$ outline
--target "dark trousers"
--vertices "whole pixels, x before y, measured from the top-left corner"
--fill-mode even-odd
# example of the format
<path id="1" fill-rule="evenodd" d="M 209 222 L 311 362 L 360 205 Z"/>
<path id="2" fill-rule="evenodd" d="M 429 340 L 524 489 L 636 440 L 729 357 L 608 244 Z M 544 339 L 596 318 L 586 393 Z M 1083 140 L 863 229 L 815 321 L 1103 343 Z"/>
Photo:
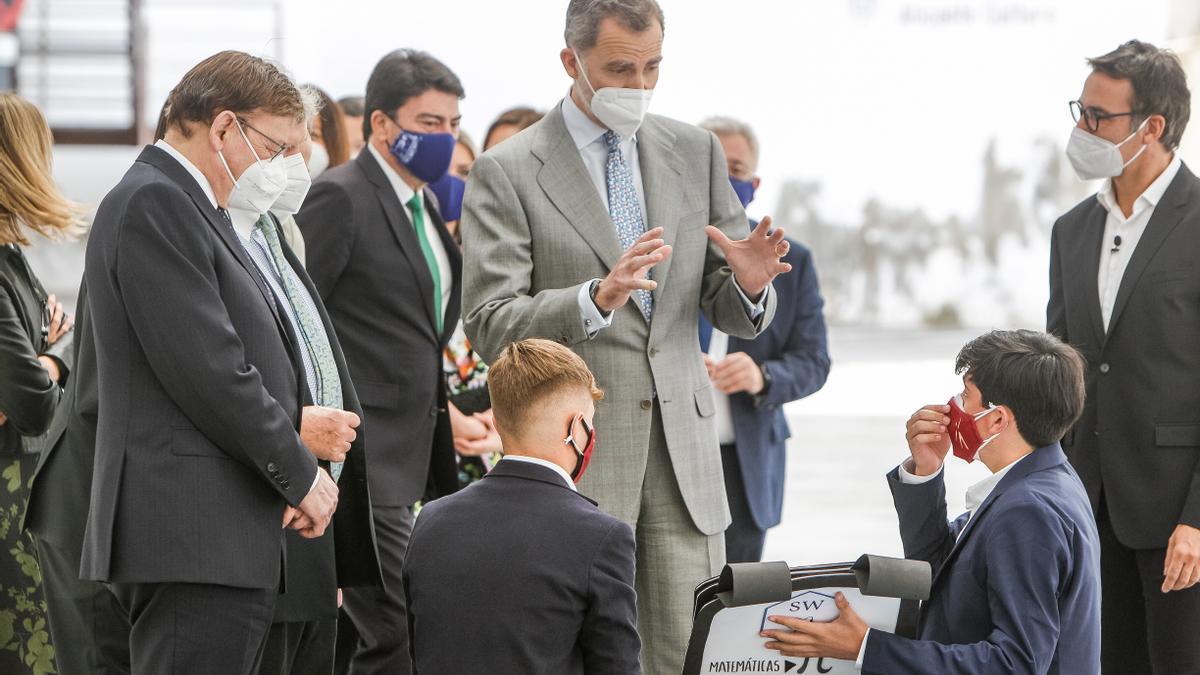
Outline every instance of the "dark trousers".
<path id="1" fill-rule="evenodd" d="M 350 661 L 349 672 L 353 675 L 408 675 L 413 671 L 409 649 L 406 603 L 403 591 L 402 568 L 413 526 L 413 512 L 411 507 L 393 507 L 373 506 L 379 560 L 383 574 L 385 589 L 371 587 L 343 589 L 343 610 L 354 625 L 359 637 Z"/>
<path id="2" fill-rule="evenodd" d="M 725 533 L 726 547 L 726 558 L 729 563 L 742 562 L 757 562 L 761 560 L 766 534 L 766 530 L 758 527 L 751 512 L 737 455 L 736 444 L 721 445 L 721 451 L 726 491 L 732 518 L 731 524 Z"/>
<path id="3" fill-rule="evenodd" d="M 55 659 L 58 673 L 62 675 L 113 675 L 130 673 L 129 635 L 130 631 L 129 618 L 113 594 L 103 583 L 79 580 L 80 552 L 66 550 L 37 537 L 37 547 L 48 614 L 48 626 L 52 642 L 56 647 Z"/>
<path id="4" fill-rule="evenodd" d="M 258 671 L 259 675 L 331 675 L 334 667 L 334 650 L 337 634 L 337 619 L 331 618 L 323 621 L 295 622 L 278 622 L 272 624 L 268 633 L 261 664 Z"/>
<path id="5" fill-rule="evenodd" d="M 1139 673 L 1158 675 L 1200 675 L 1200 585 L 1181 591 L 1162 593 L 1166 549 L 1134 550 L 1119 542 L 1111 525 L 1103 498 L 1097 520 L 1101 549 L 1102 619 L 1101 664 L 1104 675 Z"/>
<path id="6" fill-rule="evenodd" d="M 133 675 L 253 675 L 259 667 L 277 596 L 277 589 L 250 589 L 204 584 L 174 583 L 112 583 L 112 590 L 131 618 L 130 649 Z"/>

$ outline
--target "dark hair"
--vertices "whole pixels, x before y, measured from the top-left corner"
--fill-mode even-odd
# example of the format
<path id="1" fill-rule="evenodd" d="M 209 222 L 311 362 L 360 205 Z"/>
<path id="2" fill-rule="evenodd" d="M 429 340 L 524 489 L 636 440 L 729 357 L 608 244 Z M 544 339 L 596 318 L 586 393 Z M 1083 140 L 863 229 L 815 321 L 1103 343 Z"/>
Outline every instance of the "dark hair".
<path id="1" fill-rule="evenodd" d="M 337 100 L 337 104 L 345 115 L 350 117 L 363 116 L 364 106 L 364 97 L 360 96 L 345 96 Z"/>
<path id="2" fill-rule="evenodd" d="M 500 114 L 489 127 L 483 139 L 483 148 L 485 152 L 490 146 L 489 142 L 494 131 L 501 126 L 516 126 L 519 130 L 523 130 L 539 121 L 544 117 L 544 113 L 529 107 L 522 107 L 510 108 Z"/>
<path id="3" fill-rule="evenodd" d="M 288 117 L 298 121 L 305 120 L 306 108 L 300 92 L 290 77 L 269 61 L 242 52 L 229 50 L 220 52 L 202 61 L 187 72 L 170 93 L 164 106 L 163 131 L 176 127 L 186 138 L 190 136 L 189 123 L 211 124 L 216 115 L 225 110 L 240 114 L 248 113 L 259 110 L 267 114 Z"/>
<path id="4" fill-rule="evenodd" d="M 410 99 L 431 90 L 435 90 L 454 95 L 461 99 L 465 97 L 465 92 L 458 77 L 444 64 L 426 52 L 409 49 L 398 49 L 384 56 L 375 66 L 368 80 L 364 105 L 363 122 L 364 140 L 371 137 L 371 116 L 375 110 L 381 110 L 390 117 Z"/>
<path id="5" fill-rule="evenodd" d="M 1075 349 L 1049 334 L 1028 330 L 1001 331 L 995 330 L 974 339 L 962 348 L 956 359 L 956 373 L 966 373 L 980 392 L 985 405 L 1005 405 L 1013 411 L 1022 438 L 1035 448 L 1047 446 L 1059 441 L 1082 414 L 1085 395 L 1083 359 Z"/>
<path id="6" fill-rule="evenodd" d="M 1178 56 L 1171 51 L 1137 40 L 1131 40 L 1105 55 L 1087 60 L 1092 69 L 1115 79 L 1130 80 L 1133 92 L 1131 124 L 1135 128 L 1151 115 L 1162 115 L 1166 122 L 1160 141 L 1167 150 L 1177 150 L 1190 117 L 1190 93 L 1183 68 Z"/>
<path id="7" fill-rule="evenodd" d="M 655 0 L 571 0 L 567 10 L 564 34 L 565 43 L 568 47 L 584 52 L 596 44 L 601 23 L 608 18 L 615 18 L 622 27 L 637 33 L 644 32 L 651 27 L 652 21 L 656 21 L 661 29 L 665 30 L 664 16 L 661 8 Z"/>
<path id="8" fill-rule="evenodd" d="M 316 117 L 320 120 L 322 142 L 329 156 L 329 169 L 349 161 L 350 147 L 344 123 L 344 114 L 342 110 L 325 91 L 314 85 L 303 85 L 314 94 L 320 103 L 320 107 Z"/>
<path id="9" fill-rule="evenodd" d="M 159 114 L 154 133 L 154 138 L 152 139 L 156 142 L 164 138 L 167 130 L 167 120 L 168 102 L 164 101 Z"/>

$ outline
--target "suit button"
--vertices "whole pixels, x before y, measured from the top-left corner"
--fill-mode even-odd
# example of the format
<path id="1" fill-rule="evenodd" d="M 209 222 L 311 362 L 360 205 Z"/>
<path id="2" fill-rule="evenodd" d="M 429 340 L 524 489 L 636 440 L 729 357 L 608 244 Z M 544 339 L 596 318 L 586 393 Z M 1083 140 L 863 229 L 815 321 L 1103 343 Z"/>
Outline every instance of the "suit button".
<path id="1" fill-rule="evenodd" d="M 266 466 L 267 471 L 272 475 L 276 474 L 278 470 L 277 465 L 273 462 L 268 462 Z"/>
<path id="2" fill-rule="evenodd" d="M 1110 365 L 1107 363 L 1101 363 L 1099 367 L 1099 373 L 1106 374 L 1110 372 Z"/>
<path id="3" fill-rule="evenodd" d="M 658 353 L 658 352 L 657 348 L 651 347 L 648 353 L 651 358 L 655 357 Z"/>
<path id="4" fill-rule="evenodd" d="M 290 488 L 290 482 L 286 479 L 284 479 L 280 484 L 282 488 L 286 491 Z"/>
<path id="5" fill-rule="evenodd" d="M 640 402 L 640 406 L 642 410 L 650 410 L 652 407 L 652 401 L 649 399 L 645 399 Z"/>
<path id="6" fill-rule="evenodd" d="M 559 337 L 559 342 L 564 345 L 568 345 L 570 341 L 570 340 L 569 336 L 565 335 L 563 335 Z"/>

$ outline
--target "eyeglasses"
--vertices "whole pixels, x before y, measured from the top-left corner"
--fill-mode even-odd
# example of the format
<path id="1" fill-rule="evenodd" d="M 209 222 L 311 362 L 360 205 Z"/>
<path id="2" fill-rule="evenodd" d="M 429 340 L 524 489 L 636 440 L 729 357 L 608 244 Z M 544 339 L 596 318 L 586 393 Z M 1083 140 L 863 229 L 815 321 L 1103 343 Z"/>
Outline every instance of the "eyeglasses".
<path id="1" fill-rule="evenodd" d="M 1080 101 L 1077 100 L 1068 102 L 1073 119 L 1077 124 L 1082 118 L 1088 131 L 1093 132 L 1097 131 L 1101 122 L 1108 119 L 1127 116 L 1133 116 L 1135 113 L 1131 111 L 1119 113 L 1108 113 L 1093 107 L 1084 107 Z"/>
<path id="2" fill-rule="evenodd" d="M 245 127 L 253 131 L 262 137 L 271 145 L 277 147 L 266 161 L 272 161 L 288 150 L 290 146 L 285 143 L 278 142 L 263 132 L 259 130 L 250 124 L 244 118 L 238 117 L 238 122 Z"/>

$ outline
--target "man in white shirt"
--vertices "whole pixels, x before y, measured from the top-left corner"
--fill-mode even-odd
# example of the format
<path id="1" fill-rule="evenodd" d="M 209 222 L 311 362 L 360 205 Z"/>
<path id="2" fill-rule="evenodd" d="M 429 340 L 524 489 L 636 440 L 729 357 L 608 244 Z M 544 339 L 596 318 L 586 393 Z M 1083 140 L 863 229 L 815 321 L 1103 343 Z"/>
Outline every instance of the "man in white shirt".
<path id="1" fill-rule="evenodd" d="M 456 491 L 458 482 L 442 368 L 442 350 L 453 333 L 459 316 L 462 258 L 445 226 L 427 185 L 445 175 L 450 166 L 460 118 L 459 101 L 465 93 L 455 73 L 428 53 L 400 49 L 381 58 L 368 80 L 363 128 L 367 147 L 354 160 L 324 172 L 313 185 L 295 219 L 306 241 L 306 266 L 336 328 L 365 415 L 361 429 L 370 458 L 369 484 L 385 590 L 347 589 L 343 609 L 360 635 L 349 672 L 403 675 L 411 670 L 400 572 L 412 524 L 413 504 Z"/>
<path id="2" fill-rule="evenodd" d="M 640 671 L 634 583 L 634 534 L 628 525 L 598 509 L 595 502 L 577 492 L 575 482 L 584 475 L 597 441 L 592 422 L 601 392 L 583 360 L 569 349 L 551 341 L 535 339 L 511 343 L 491 366 L 488 382 L 496 423 L 507 454 L 483 479 L 460 492 L 425 506 L 417 519 L 404 571 L 415 669 L 422 673 L 491 673 L 521 675 L 632 675 Z"/>
<path id="3" fill-rule="evenodd" d="M 1183 68 L 1174 53 L 1134 40 L 1105 55 L 1088 61 L 1092 68 L 1078 100 L 1070 103 L 1075 122 L 1067 154 L 1080 178 L 1103 179 L 1098 192 L 1058 219 L 1052 232 L 1047 330 L 1078 348 L 1086 358 L 1088 391 L 1083 417 L 1063 438 L 1063 447 L 1088 491 L 1101 536 L 1104 601 L 1103 672 L 1200 673 L 1200 585 L 1200 388 L 1195 385 L 1200 376 L 1200 268 L 1196 261 L 1200 243 L 1200 183 L 1176 152 L 1190 116 L 1191 97 Z"/>
<path id="4" fill-rule="evenodd" d="M 834 622 L 814 623 L 776 616 L 768 617 L 784 629 L 763 631 L 768 647 L 788 656 L 853 659 L 864 673 L 895 675 L 899 673 L 977 674 L 1000 672 L 1096 674 L 1100 659 L 1099 539 L 1085 490 L 1056 440 L 1079 418 L 1084 402 L 1083 360 L 1074 349 L 1047 334 L 1023 330 L 990 332 L 965 345 L 956 359 L 956 371 L 963 374 L 964 391 L 948 404 L 921 407 L 908 421 L 906 437 L 911 457 L 888 475 L 906 557 L 929 561 L 935 572 L 929 600 L 923 605 L 917 640 L 868 629 L 839 592 L 836 599 L 840 614 Z M 942 468 L 951 447 L 957 457 L 982 460 L 994 474 L 967 491 L 967 512 L 948 524 Z"/>

